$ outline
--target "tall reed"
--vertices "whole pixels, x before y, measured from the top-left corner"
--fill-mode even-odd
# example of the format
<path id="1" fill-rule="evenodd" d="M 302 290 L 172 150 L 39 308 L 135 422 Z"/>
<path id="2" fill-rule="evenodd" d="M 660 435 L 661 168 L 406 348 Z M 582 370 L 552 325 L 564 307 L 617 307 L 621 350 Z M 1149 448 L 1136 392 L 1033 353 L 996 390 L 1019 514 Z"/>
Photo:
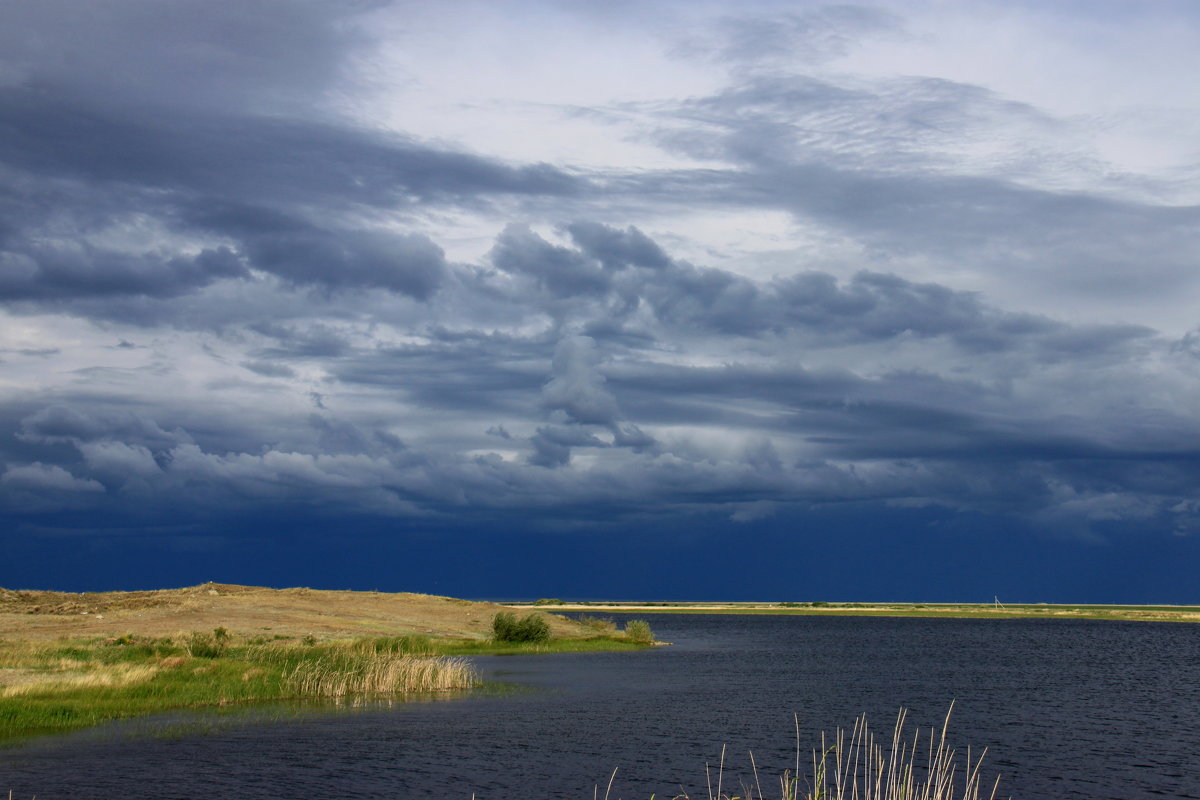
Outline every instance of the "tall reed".
<path id="1" fill-rule="evenodd" d="M 846 730 L 838 729 L 829 743 L 823 733 L 820 752 L 813 751 L 813 775 L 807 795 L 799 796 L 794 778 L 790 788 L 786 779 L 780 781 L 785 800 L 802 797 L 806 800 L 965 800 L 994 799 L 999 786 L 999 775 L 992 784 L 988 794 L 984 794 L 981 771 L 986 748 L 974 759 L 969 747 L 960 767 L 955 750 L 948 745 L 947 735 L 953 704 L 950 705 L 939 734 L 929 728 L 922 750 L 921 729 L 916 729 L 910 742 L 904 729 L 908 710 L 900 708 L 888 746 L 875 737 L 864 714 L 858 718 L 848 736 Z"/>
<path id="2" fill-rule="evenodd" d="M 448 657 L 424 657 L 401 654 L 357 654 L 352 659 L 330 656 L 299 662 L 286 679 L 286 685 L 295 695 L 309 697 L 344 697 L 349 695 L 439 692 L 470 688 L 479 682 L 476 672 L 467 659 Z"/>
<path id="3" fill-rule="evenodd" d="M 996 777 L 986 795 L 981 772 L 985 749 L 974 759 L 969 748 L 961 764 L 946 740 L 952 704 L 938 735 L 931 727 L 922 745 L 922 731 L 917 728 L 910 741 L 905 730 L 907 710 L 900 710 L 888 745 L 876 738 L 868 725 L 866 715 L 859 716 L 850 732 L 838 728 L 831 738 L 822 733 L 820 748 L 812 751 L 811 773 L 801 779 L 801 750 L 798 718 L 794 717 L 796 730 L 796 756 L 794 769 L 785 770 L 778 780 L 778 797 L 782 800 L 985 800 L 995 800 L 1000 777 Z M 725 788 L 725 750 L 724 746 L 715 772 L 706 764 L 706 800 L 766 800 L 753 754 L 749 753 L 754 785 L 740 781 L 738 790 Z M 603 798 L 609 800 L 615 769 Z M 692 800 L 683 789 L 674 800 Z"/>

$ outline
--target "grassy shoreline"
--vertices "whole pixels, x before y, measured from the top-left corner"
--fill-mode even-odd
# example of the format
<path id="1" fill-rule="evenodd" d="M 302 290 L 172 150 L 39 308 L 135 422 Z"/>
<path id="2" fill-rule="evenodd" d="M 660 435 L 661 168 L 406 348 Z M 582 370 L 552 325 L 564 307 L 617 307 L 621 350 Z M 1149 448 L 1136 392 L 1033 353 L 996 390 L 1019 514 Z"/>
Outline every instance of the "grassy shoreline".
<path id="1" fill-rule="evenodd" d="M 178 710 L 217 709 L 229 706 L 318 699 L 390 697 L 400 699 L 462 692 L 481 685 L 478 674 L 466 657 L 471 655 L 585 652 L 644 649 L 647 645 L 616 636 L 525 642 L 438 639 L 417 635 L 330 640 L 280 641 L 232 636 L 220 628 L 211 634 L 193 633 L 172 637 L 121 636 L 97 640 L 61 640 L 50 642 L 0 640 L 0 743 L 92 727 L 105 722 Z"/>

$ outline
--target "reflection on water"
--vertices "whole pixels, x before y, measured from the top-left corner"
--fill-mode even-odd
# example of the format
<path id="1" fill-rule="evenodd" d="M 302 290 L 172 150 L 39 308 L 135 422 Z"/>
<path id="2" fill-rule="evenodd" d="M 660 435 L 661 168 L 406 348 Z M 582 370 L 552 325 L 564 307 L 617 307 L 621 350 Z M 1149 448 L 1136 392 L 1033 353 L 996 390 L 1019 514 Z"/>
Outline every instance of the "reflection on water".
<path id="1" fill-rule="evenodd" d="M 0 750 L 35 749 L 41 748 L 69 751 L 72 747 L 117 742 L 133 743 L 145 739 L 176 739 L 191 736 L 209 736 L 239 728 L 308 720 L 343 713 L 385 712 L 414 704 L 425 704 L 491 696 L 508 696 L 536 691 L 532 688 L 498 681 L 490 681 L 474 689 L 410 694 L 402 697 L 369 695 L 303 698 L 290 700 L 228 705 L 196 710 L 177 710 L 146 716 L 112 721 L 101 726 L 57 735 L 38 737 L 32 740 L 0 742 Z"/>
<path id="2" fill-rule="evenodd" d="M 912 723 L 937 728 L 951 700 L 956 702 L 950 740 L 961 751 L 989 747 L 984 771 L 1002 774 L 1001 793 L 1022 799 L 1200 797 L 1196 757 L 1200 750 L 1200 626 L 1049 620 L 916 620 L 872 618 L 657 615 L 648 617 L 657 635 L 677 644 L 636 653 L 488 657 L 475 659 L 484 678 L 522 688 L 516 693 L 490 689 L 453 702 L 367 703 L 356 708 L 319 705 L 262 707 L 143 720 L 0 751 L 0 789 L 38 798 L 259 798 L 314 797 L 511 799 L 590 796 L 618 768 L 612 796 L 635 798 L 687 794 L 704 797 L 704 762 L 715 764 L 726 744 L 726 786 L 750 779 L 748 753 L 752 750 L 764 780 L 793 765 L 793 712 L 799 715 L 804 748 L 817 744 L 821 731 L 848 724 L 865 711 L 876 730 L 886 730 L 900 706 L 908 707 Z"/>

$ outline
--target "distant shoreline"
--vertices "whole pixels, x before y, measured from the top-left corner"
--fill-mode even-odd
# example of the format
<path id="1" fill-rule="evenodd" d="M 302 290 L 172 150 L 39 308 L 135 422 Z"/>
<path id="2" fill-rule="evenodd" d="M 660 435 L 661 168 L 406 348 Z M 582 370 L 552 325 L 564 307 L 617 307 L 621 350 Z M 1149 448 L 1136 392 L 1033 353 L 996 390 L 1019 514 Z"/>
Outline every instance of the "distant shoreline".
<path id="1" fill-rule="evenodd" d="M 1200 606 L 1087 604 L 1038 604 L 895 603 L 815 602 L 811 603 L 668 601 L 548 601 L 536 602 L 506 602 L 506 606 L 559 612 L 648 613 L 706 613 L 713 614 L 904 617 L 911 618 L 1048 619 L 1079 619 L 1170 622 L 1200 622 Z"/>

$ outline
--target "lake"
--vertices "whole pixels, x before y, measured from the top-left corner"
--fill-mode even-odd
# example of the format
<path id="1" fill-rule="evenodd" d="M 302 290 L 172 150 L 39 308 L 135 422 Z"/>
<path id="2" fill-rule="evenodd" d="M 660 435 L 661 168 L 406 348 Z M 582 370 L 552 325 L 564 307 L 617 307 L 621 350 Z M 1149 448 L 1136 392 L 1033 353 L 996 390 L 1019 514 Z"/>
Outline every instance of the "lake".
<path id="1" fill-rule="evenodd" d="M 189 716 L 119 725 L 0 750 L 0 794 L 12 788 L 15 800 L 74 798 L 406 798 L 502 800 L 591 797 L 597 784 L 601 798 L 613 769 L 618 769 L 611 796 L 632 800 L 675 797 L 683 788 L 692 798 L 705 797 L 705 762 L 715 765 L 727 745 L 725 786 L 750 779 L 747 752 L 753 750 L 767 795 L 778 794 L 777 775 L 794 763 L 794 713 L 799 717 L 805 760 L 822 732 L 848 726 L 863 712 L 885 739 L 902 705 L 913 724 L 938 727 L 953 700 L 950 741 L 961 752 L 988 747 L 984 773 L 1001 775 L 1000 795 L 1031 800 L 1058 798 L 1200 798 L 1200 625 L 1064 620 L 981 620 L 645 614 L 658 637 L 676 644 L 642 652 L 477 658 L 483 676 L 522 688 L 449 701 L 407 703 L 339 711 L 257 711 L 218 718 Z"/>

